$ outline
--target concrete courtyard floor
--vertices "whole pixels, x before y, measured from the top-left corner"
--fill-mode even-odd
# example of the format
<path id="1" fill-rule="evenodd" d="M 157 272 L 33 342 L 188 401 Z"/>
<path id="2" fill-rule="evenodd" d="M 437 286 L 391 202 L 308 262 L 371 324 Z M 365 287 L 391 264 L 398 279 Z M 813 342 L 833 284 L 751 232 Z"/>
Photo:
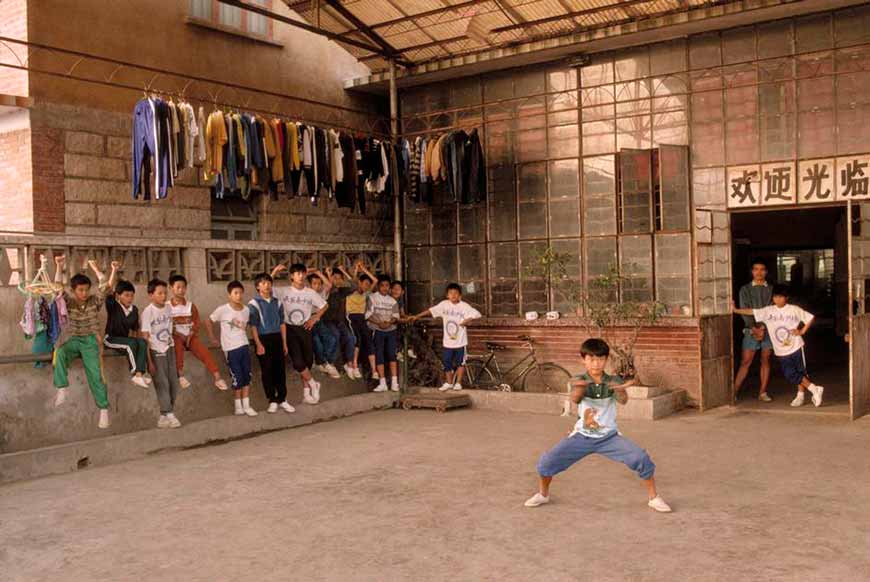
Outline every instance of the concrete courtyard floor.
<path id="1" fill-rule="evenodd" d="M 555 480 L 551 505 L 526 510 L 521 504 L 535 490 L 535 459 L 569 430 L 570 418 L 461 409 L 441 415 L 428 411 L 387 410 L 205 448 L 161 454 L 146 459 L 0 487 L 0 580 L 11 581 L 320 581 L 568 581 L 867 580 L 870 567 L 870 421 L 849 422 L 830 416 L 765 415 L 734 412 L 686 413 L 657 422 L 622 422 L 623 432 L 649 450 L 657 464 L 660 490 L 676 511 L 668 516 L 647 509 L 644 491 L 628 469 L 599 457 L 589 458 Z"/>

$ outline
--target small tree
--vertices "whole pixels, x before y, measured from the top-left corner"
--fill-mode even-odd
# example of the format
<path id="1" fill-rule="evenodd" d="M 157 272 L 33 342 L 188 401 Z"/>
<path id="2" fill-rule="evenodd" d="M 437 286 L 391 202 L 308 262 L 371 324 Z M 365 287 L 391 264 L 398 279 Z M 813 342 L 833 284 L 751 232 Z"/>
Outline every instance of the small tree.
<path id="1" fill-rule="evenodd" d="M 619 287 L 626 280 L 612 264 L 607 273 L 591 278 L 585 286 L 569 276 L 568 265 L 572 259 L 570 254 L 557 252 L 549 245 L 526 269 L 526 274 L 544 279 L 552 290 L 561 293 L 570 304 L 575 306 L 575 311 L 584 318 L 588 337 L 602 337 L 610 346 L 614 372 L 627 378 L 638 377 L 634 350 L 642 327 L 653 325 L 667 310 L 662 303 L 654 301 L 619 301 Z M 629 328 L 628 336 L 618 336 L 615 328 Z"/>

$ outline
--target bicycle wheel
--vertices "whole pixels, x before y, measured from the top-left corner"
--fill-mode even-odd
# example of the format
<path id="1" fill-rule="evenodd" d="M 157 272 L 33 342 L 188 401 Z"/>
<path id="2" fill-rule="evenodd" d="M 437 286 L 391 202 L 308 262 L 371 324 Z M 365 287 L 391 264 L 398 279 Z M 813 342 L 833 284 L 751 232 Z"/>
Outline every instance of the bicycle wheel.
<path id="1" fill-rule="evenodd" d="M 571 375 L 567 370 L 556 364 L 548 362 L 539 364 L 528 371 L 522 379 L 522 389 L 526 392 L 557 392 L 564 393 L 567 389 L 567 384 Z"/>
<path id="2" fill-rule="evenodd" d="M 468 387 L 472 388 L 489 389 L 493 389 L 497 384 L 495 376 L 489 368 L 485 366 L 482 361 L 468 359 L 465 364 L 467 383 Z"/>

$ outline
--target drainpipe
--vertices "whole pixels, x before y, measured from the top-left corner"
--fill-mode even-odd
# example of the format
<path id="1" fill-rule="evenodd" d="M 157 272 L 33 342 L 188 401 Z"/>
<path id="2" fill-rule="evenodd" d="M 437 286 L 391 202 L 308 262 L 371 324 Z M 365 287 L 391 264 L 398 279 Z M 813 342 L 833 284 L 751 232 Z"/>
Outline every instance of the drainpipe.
<path id="1" fill-rule="evenodd" d="M 396 279 L 403 279 L 402 222 L 402 212 L 401 197 L 398 191 L 398 183 L 397 176 L 394 176 L 393 202 L 394 210 L 394 265 L 393 272 Z M 394 144 L 398 142 L 398 101 L 396 81 L 396 68 L 395 63 L 392 59 L 389 63 L 390 85 L 389 83 L 390 99 L 390 113 L 391 137 Z"/>

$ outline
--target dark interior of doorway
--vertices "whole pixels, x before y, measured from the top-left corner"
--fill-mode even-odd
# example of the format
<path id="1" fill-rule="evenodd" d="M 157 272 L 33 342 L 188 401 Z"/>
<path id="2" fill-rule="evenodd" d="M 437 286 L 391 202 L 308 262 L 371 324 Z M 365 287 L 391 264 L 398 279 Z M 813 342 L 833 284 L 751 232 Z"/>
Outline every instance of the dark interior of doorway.
<path id="1" fill-rule="evenodd" d="M 751 264 L 758 257 L 768 266 L 768 280 L 770 284 L 783 283 L 789 285 L 791 301 L 817 316 L 806 338 L 805 352 L 808 374 L 815 383 L 825 386 L 825 400 L 822 407 L 814 410 L 807 397 L 807 404 L 798 410 L 788 407 L 797 389 L 783 378 L 774 357 L 768 393 L 775 400 L 769 404 L 758 401 L 760 357 L 756 358 L 736 403 L 743 409 L 790 410 L 848 413 L 849 401 L 849 376 L 848 345 L 845 340 L 848 329 L 848 269 L 845 207 L 825 207 L 811 209 L 733 213 L 731 221 L 732 236 L 733 294 L 736 300 L 740 286 L 750 281 Z M 734 350 L 735 372 L 739 365 L 743 332 L 743 320 L 734 317 Z"/>

